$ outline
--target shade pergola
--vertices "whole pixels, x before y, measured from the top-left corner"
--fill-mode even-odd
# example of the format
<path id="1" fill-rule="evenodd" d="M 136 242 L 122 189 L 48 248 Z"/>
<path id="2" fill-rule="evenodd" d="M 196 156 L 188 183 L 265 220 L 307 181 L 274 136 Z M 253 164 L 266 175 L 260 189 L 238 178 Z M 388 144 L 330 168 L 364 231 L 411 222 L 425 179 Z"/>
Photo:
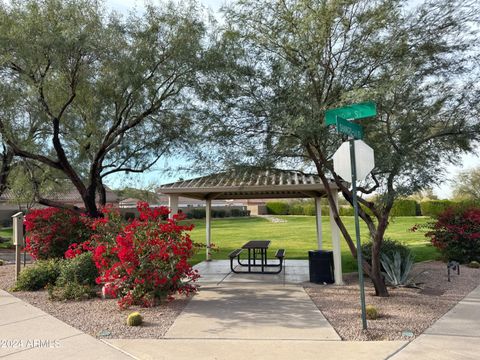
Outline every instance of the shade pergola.
<path id="1" fill-rule="evenodd" d="M 161 185 L 159 191 L 168 196 L 171 214 L 178 213 L 178 196 L 197 199 L 206 201 L 206 261 L 211 259 L 210 249 L 211 239 L 211 214 L 212 200 L 219 199 L 227 200 L 236 199 L 297 198 L 314 198 L 316 207 L 316 224 L 318 249 L 322 250 L 322 228 L 320 199 L 326 196 L 326 191 L 318 175 L 306 174 L 297 171 L 269 170 L 265 171 L 251 170 L 240 170 L 227 172 Z M 335 277 L 335 284 L 342 284 L 342 272 L 340 242 L 340 232 L 333 217 L 332 209 L 330 207 L 330 221 L 334 259 Z M 333 192 L 336 207 L 338 208 L 338 188 L 332 179 L 329 185 Z"/>

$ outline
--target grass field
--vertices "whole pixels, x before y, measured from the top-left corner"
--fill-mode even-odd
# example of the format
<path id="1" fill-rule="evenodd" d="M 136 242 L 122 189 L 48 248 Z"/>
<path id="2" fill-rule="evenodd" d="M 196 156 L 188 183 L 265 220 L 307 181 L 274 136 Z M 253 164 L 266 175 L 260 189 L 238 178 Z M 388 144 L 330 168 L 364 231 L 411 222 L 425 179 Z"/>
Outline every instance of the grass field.
<path id="1" fill-rule="evenodd" d="M 309 216 L 278 216 L 288 222 L 282 223 L 274 223 L 259 217 L 227 219 L 213 219 L 212 224 L 212 242 L 219 248 L 218 252 L 213 253 L 213 259 L 226 259 L 229 252 L 239 247 L 247 241 L 253 239 L 267 239 L 272 241 L 270 255 L 271 257 L 277 248 L 286 248 L 286 259 L 308 259 L 308 250 L 316 249 L 316 234 L 315 217 Z M 408 230 L 414 225 L 427 222 L 431 218 L 423 217 L 398 217 L 391 221 L 386 234 L 390 238 L 401 241 L 410 247 L 417 261 L 439 258 L 437 250 L 430 245 L 428 240 L 422 232 L 412 232 Z M 346 243 L 342 238 L 342 261 L 344 272 L 356 271 L 356 263 L 350 253 Z M 332 249 L 330 223 L 328 217 L 323 217 L 322 222 L 324 249 Z M 196 226 L 191 235 L 194 241 L 205 244 L 205 221 L 194 221 Z M 350 234 L 354 234 L 354 224 L 353 217 L 343 217 Z M 369 241 L 366 226 L 361 222 L 361 235 L 362 241 Z M 192 260 L 196 263 L 204 260 L 206 251 L 202 251 Z"/>
<path id="2" fill-rule="evenodd" d="M 316 249 L 316 234 L 315 217 L 309 216 L 278 216 L 288 222 L 282 223 L 274 223 L 259 217 L 227 219 L 213 219 L 212 224 L 212 241 L 220 250 L 213 253 L 213 259 L 226 259 L 229 252 L 240 247 L 247 241 L 253 239 L 268 239 L 272 241 L 270 255 L 273 256 L 274 251 L 279 248 L 286 249 L 286 259 L 308 259 L 308 250 Z M 414 225 L 427 222 L 431 218 L 423 217 L 399 217 L 392 220 L 387 231 L 387 236 L 393 239 L 402 241 L 411 248 L 416 261 L 420 261 L 438 258 L 439 254 L 436 249 L 431 246 L 427 238 L 425 238 L 422 232 L 412 232 L 408 230 Z M 342 262 L 344 272 L 356 271 L 356 263 L 351 255 L 345 242 L 342 237 L 341 243 L 342 249 Z M 192 232 L 191 236 L 194 241 L 205 244 L 205 220 L 194 220 L 195 228 Z M 324 249 L 332 249 L 330 223 L 328 217 L 323 217 L 322 222 Z M 354 234 L 354 226 L 353 217 L 343 217 L 345 222 L 351 234 Z M 193 264 L 205 260 L 205 251 L 203 250 L 193 258 Z M 12 229 L 0 229 L 0 236 L 12 239 Z M 361 221 L 361 233 L 362 241 L 368 241 L 368 234 L 365 226 Z M 10 247 L 10 243 L 0 243 L 0 248 Z"/>
<path id="3" fill-rule="evenodd" d="M 12 229 L 10 228 L 3 228 L 5 229 L 0 229 L 0 237 L 7 238 L 11 240 L 8 242 L 0 243 L 0 249 L 4 248 L 8 248 L 12 246 Z"/>

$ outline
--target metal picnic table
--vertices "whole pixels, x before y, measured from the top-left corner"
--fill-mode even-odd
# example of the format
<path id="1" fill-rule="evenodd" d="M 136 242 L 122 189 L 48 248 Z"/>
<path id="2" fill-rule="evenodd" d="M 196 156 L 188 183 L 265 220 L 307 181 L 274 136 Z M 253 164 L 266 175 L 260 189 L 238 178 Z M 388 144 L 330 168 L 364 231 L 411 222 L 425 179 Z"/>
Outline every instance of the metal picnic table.
<path id="1" fill-rule="evenodd" d="M 271 242 L 270 240 L 251 240 L 243 245 L 241 249 L 237 249 L 230 253 L 231 267 L 232 272 L 237 273 L 252 273 L 271 274 L 275 274 L 280 273 L 282 269 L 283 261 L 285 250 L 282 249 L 278 250 L 275 256 L 280 262 L 277 264 L 267 264 L 267 251 Z M 233 259 L 236 257 L 239 265 L 243 267 L 248 267 L 248 271 L 236 271 L 233 265 Z M 248 263 L 243 263 L 240 259 L 240 253 L 244 250 L 248 250 Z M 252 266 L 257 266 L 257 257 L 258 253 L 260 256 L 260 263 L 261 271 L 252 270 Z M 277 267 L 279 271 L 271 272 L 265 270 L 270 267 Z"/>

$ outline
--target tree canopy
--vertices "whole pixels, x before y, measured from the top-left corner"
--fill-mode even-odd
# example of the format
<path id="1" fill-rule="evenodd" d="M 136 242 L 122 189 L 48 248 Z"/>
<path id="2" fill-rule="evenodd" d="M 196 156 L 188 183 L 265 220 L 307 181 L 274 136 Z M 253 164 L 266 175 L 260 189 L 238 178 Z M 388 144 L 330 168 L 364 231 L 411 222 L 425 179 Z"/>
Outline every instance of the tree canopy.
<path id="1" fill-rule="evenodd" d="M 126 19 L 107 11 L 96 0 L 65 1 L 57 0 L 29 0 L 0 5 L 0 109 L 0 130 L 3 140 L 15 155 L 57 170 L 73 183 L 83 198 L 87 212 L 94 216 L 98 215 L 95 200 L 98 193 L 102 202 L 105 196 L 103 181 L 105 177 L 118 172 L 141 172 L 153 165 L 161 156 L 185 145 L 190 128 L 190 88 L 196 79 L 196 68 L 201 55 L 204 26 L 195 5 L 179 7 L 164 2 L 161 7 L 148 6 L 142 15 L 132 14 Z M 52 204 L 45 199 L 40 199 L 40 203 Z"/>
<path id="2" fill-rule="evenodd" d="M 262 1 L 240 0 L 226 10 L 226 25 L 218 35 L 216 51 L 210 56 L 218 62 L 210 71 L 209 81 L 203 88 L 206 118 L 218 120 L 208 125 L 209 139 L 219 150 L 214 160 L 228 166 L 235 164 L 258 164 L 262 166 L 316 170 L 328 189 L 327 175 L 333 177 L 347 200 L 352 203 L 352 192 L 332 170 L 331 155 L 345 139 L 323 124 L 324 110 L 366 100 L 375 100 L 380 114 L 376 118 L 360 121 L 365 131 L 365 141 L 376 150 L 376 165 L 372 175 L 359 189 L 362 194 L 378 193 L 376 202 L 360 199 L 369 212 L 360 209 L 360 215 L 367 224 L 373 244 L 372 268 L 366 266 L 379 294 L 386 294 L 386 288 L 382 288 L 378 254 L 394 199 L 399 196 L 405 196 L 442 181 L 446 164 L 457 161 L 459 154 L 470 151 L 480 135 L 478 115 L 479 82 L 478 51 L 475 25 L 479 15 L 478 3 L 461 1 L 428 1 L 416 6 L 400 0 Z M 335 219 L 353 254 L 357 252 L 351 237 L 337 213 Z M 332 206 L 334 202 L 330 193 L 328 197 Z"/>

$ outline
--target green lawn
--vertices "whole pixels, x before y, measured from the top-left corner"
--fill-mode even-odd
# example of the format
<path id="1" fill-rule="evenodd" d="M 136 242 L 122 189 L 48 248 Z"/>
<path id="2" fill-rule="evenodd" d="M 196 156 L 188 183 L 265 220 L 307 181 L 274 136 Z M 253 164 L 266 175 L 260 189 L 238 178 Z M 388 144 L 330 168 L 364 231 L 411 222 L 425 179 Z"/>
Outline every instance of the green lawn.
<path id="1" fill-rule="evenodd" d="M 309 216 L 278 216 L 288 221 L 284 223 L 273 223 L 265 219 L 256 217 L 228 219 L 213 219 L 212 224 L 212 242 L 221 250 L 212 254 L 214 259 L 226 259 L 229 252 L 239 247 L 247 241 L 253 239 L 268 239 L 272 241 L 271 249 L 285 248 L 288 259 L 308 259 L 308 250 L 316 249 L 316 234 L 315 217 Z M 438 251 L 430 245 L 428 239 L 420 232 L 412 232 L 408 230 L 414 225 L 427 222 L 430 218 L 422 217 L 399 217 L 392 220 L 387 231 L 387 237 L 405 242 L 412 250 L 416 261 L 420 261 L 438 258 Z M 342 239 L 342 261 L 344 272 L 356 271 L 356 264 L 348 249 L 346 242 Z M 193 240 L 205 244 L 205 221 L 197 220 L 193 222 L 196 226 L 191 235 Z M 324 249 L 332 249 L 330 223 L 328 218 L 324 217 L 322 221 Z M 352 235 L 354 230 L 354 224 L 353 217 L 343 217 L 344 222 Z M 368 241 L 367 227 L 361 222 L 361 233 L 362 241 Z M 205 259 L 205 251 L 202 251 L 193 258 L 195 264 Z"/>
<path id="2" fill-rule="evenodd" d="M 0 244 L 0 249 L 4 248 L 8 248 L 12 246 L 12 229 L 10 228 L 3 228 L 5 229 L 0 229 L 0 237 L 7 238 L 11 240 L 9 242 L 1 243 Z"/>

